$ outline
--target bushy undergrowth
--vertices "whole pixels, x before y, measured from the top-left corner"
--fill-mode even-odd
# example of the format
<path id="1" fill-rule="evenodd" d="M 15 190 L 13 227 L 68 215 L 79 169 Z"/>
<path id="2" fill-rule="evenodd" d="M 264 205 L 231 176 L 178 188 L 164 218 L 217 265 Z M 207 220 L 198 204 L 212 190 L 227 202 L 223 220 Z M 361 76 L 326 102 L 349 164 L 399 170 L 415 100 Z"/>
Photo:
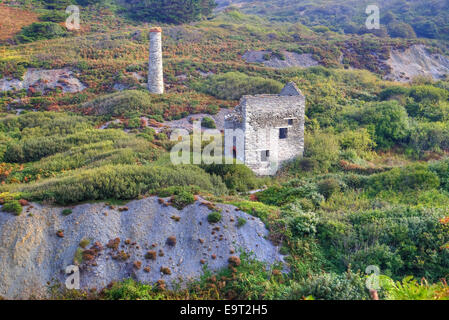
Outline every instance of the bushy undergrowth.
<path id="1" fill-rule="evenodd" d="M 283 87 L 282 83 L 277 81 L 260 77 L 253 77 L 237 72 L 232 72 L 224 74 L 212 76 L 205 81 L 200 82 L 194 85 L 198 90 L 224 100 L 228 99 L 231 100 L 238 100 L 242 95 L 266 94 L 276 94 L 280 92 Z"/>
<path id="2" fill-rule="evenodd" d="M 20 163 L 36 161 L 48 156 L 61 152 L 66 151 L 75 146 L 85 145 L 107 140 L 114 141 L 126 138 L 126 134 L 122 131 L 110 129 L 106 130 L 94 130 L 90 129 L 65 136 L 54 136 L 30 138 L 9 144 L 6 149 L 3 157 L 4 161 L 14 163 Z"/>
<path id="3" fill-rule="evenodd" d="M 22 213 L 22 207 L 18 200 L 7 200 L 3 205 L 2 209 L 3 211 L 12 213 L 18 216 L 19 215 Z"/>
<path id="4" fill-rule="evenodd" d="M 163 167 L 159 166 L 111 165 L 106 165 L 99 168 L 75 171 L 71 174 L 23 186 L 18 188 L 22 192 L 31 200 L 44 201 L 53 201 L 60 204 L 74 203 L 91 200 L 118 199 L 134 199 L 141 195 L 154 192 L 159 189 L 177 185 L 196 186 L 203 190 L 217 194 L 224 194 L 227 189 L 219 177 L 213 176 L 194 166 L 169 166 Z"/>
<path id="5" fill-rule="evenodd" d="M 59 37 L 67 36 L 67 31 L 62 27 L 58 24 L 53 22 L 35 22 L 28 26 L 24 27 L 21 31 L 16 37 L 18 41 L 23 43 L 41 40 L 47 39 L 51 39 Z"/>
<path id="6" fill-rule="evenodd" d="M 261 179 L 257 179 L 254 173 L 247 167 L 245 165 L 239 164 L 228 165 L 224 164 L 213 164 L 209 165 L 202 165 L 203 169 L 207 172 L 221 177 L 229 190 L 235 190 L 240 192 L 244 192 L 252 190 L 260 186 L 263 181 Z"/>
<path id="7" fill-rule="evenodd" d="M 93 113 L 99 115 L 121 116 L 128 112 L 148 112 L 152 106 L 149 93 L 145 91 L 133 90 L 126 90 L 99 97 L 82 105 L 82 108 L 89 111 L 92 110 Z"/>
<path id="8" fill-rule="evenodd" d="M 329 260 L 337 270 L 344 271 L 350 266 L 355 270 L 364 271 L 367 266 L 372 265 L 379 266 L 383 274 L 399 279 L 405 274 L 423 277 L 433 281 L 444 278 L 447 274 L 449 251 L 445 248 L 449 240 L 447 231 L 449 227 L 445 221 L 445 210 L 419 209 L 413 209 L 405 207 L 397 207 L 392 209 L 382 210 L 371 210 L 360 212 L 329 214 L 325 214 L 318 225 L 318 239 L 325 249 Z"/>

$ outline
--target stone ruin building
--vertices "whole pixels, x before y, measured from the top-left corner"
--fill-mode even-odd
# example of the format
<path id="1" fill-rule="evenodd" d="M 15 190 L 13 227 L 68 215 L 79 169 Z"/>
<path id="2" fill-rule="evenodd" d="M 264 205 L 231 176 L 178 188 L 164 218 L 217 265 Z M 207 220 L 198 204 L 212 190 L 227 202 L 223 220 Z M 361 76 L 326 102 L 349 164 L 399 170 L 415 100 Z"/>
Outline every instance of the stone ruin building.
<path id="1" fill-rule="evenodd" d="M 258 175 L 273 175 L 283 163 L 303 155 L 304 147 L 305 98 L 294 82 L 289 82 L 278 95 L 269 95 L 265 94 L 252 96 L 243 96 L 234 111 L 225 117 L 225 129 L 231 129 L 242 132 L 242 142 L 237 142 L 244 147 L 241 153 L 233 154 L 236 158 L 250 168 Z M 238 135 L 234 140 L 234 151 L 236 142 Z"/>

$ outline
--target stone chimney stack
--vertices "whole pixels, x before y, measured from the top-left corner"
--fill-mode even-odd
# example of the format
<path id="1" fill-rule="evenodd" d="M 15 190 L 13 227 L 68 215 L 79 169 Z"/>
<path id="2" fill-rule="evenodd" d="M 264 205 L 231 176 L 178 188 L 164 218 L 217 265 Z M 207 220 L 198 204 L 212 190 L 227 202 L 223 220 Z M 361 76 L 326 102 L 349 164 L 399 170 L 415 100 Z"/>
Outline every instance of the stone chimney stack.
<path id="1" fill-rule="evenodd" d="M 158 27 L 150 28 L 149 51 L 149 59 L 148 82 L 148 89 L 150 93 L 157 94 L 164 94 L 163 66 L 162 49 L 162 29 Z"/>

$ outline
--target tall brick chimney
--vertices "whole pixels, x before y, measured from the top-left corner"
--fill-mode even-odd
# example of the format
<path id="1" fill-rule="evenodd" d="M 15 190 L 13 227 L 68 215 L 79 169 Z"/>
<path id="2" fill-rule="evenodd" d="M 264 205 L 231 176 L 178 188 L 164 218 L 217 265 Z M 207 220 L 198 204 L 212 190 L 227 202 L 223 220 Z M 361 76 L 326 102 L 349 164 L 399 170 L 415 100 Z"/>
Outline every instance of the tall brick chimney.
<path id="1" fill-rule="evenodd" d="M 150 29 L 149 50 L 149 59 L 148 82 L 148 89 L 150 93 L 157 94 L 164 94 L 163 66 L 162 49 L 162 29 L 158 27 L 154 27 Z"/>

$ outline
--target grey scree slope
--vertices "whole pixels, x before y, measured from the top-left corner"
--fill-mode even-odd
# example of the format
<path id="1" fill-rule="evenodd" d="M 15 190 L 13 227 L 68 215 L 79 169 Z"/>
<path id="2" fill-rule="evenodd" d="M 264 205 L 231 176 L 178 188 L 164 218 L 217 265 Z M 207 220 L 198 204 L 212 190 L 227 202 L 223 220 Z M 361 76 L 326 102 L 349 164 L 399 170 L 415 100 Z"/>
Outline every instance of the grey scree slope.
<path id="1" fill-rule="evenodd" d="M 229 205 L 216 205 L 222 212 L 223 220 L 215 224 L 208 224 L 207 217 L 211 211 L 201 200 L 179 211 L 173 207 L 161 205 L 156 197 L 133 201 L 127 204 L 128 211 L 118 211 L 119 207 L 112 209 L 103 203 L 84 204 L 74 207 L 72 215 L 66 216 L 61 215 L 62 208 L 33 204 L 29 212 L 17 217 L 0 211 L 0 296 L 11 298 L 45 297 L 47 293 L 47 281 L 65 282 L 67 276 L 63 273 L 66 267 L 73 264 L 75 254 L 81 240 L 87 238 L 91 240 L 88 249 L 97 241 L 104 247 L 95 260 L 96 266 L 82 264 L 80 268 L 81 287 L 101 289 L 113 281 L 129 278 L 134 278 L 140 281 L 152 283 L 162 279 L 169 285 L 174 281 L 196 279 L 203 273 L 203 265 L 199 262 L 204 259 L 209 269 L 216 270 L 227 266 L 229 257 L 233 255 L 239 255 L 239 248 L 249 252 L 253 252 L 256 259 L 270 264 L 283 260 L 277 249 L 267 238 L 268 231 L 260 220 L 240 211 Z M 157 256 L 156 260 L 145 259 L 145 255 L 150 249 L 158 252 L 162 249 L 165 256 Z M 118 252 L 106 247 L 107 243 L 114 238 L 121 238 Z M 125 261 L 114 260 L 111 256 L 122 250 L 131 256 Z M 168 245 L 166 239 L 175 235 L 177 242 L 175 246 Z M 239 217 L 245 218 L 248 222 L 243 226 L 238 228 L 237 223 Z M 162 275 L 161 267 L 170 268 L 171 275 Z M 139 261 L 143 264 L 139 270 L 133 266 L 134 261 Z M 56 234 L 58 230 L 64 230 L 64 237 L 60 238 Z M 147 266 L 151 268 L 150 273 L 143 270 Z M 172 216 L 180 217 L 178 223 Z M 130 240 L 132 244 L 125 244 L 126 239 Z M 236 254 L 230 254 L 231 250 L 235 250 Z"/>

